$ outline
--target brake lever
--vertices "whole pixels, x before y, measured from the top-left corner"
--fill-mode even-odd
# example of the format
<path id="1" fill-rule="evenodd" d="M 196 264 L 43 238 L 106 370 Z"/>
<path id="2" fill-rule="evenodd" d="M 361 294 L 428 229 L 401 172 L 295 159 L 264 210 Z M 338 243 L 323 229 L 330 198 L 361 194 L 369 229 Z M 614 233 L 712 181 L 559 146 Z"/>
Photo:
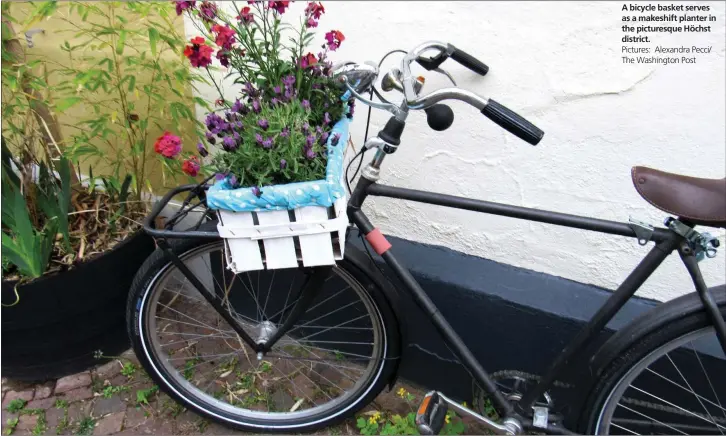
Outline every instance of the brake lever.
<path id="1" fill-rule="evenodd" d="M 458 86 L 453 78 L 450 73 L 443 69 L 439 67 L 436 68 L 431 71 L 434 71 L 444 75 L 449 79 L 454 86 Z"/>

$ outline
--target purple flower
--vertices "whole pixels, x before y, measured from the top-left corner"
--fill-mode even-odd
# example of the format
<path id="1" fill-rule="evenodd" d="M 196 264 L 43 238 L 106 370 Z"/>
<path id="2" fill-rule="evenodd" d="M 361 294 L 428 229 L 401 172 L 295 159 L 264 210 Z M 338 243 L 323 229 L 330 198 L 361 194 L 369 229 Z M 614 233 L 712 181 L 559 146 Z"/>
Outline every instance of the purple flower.
<path id="1" fill-rule="evenodd" d="M 259 100 L 258 99 L 254 99 L 252 103 L 252 108 L 255 113 L 260 113 L 261 111 L 261 105 Z"/>
<path id="2" fill-rule="evenodd" d="M 199 142 L 197 145 L 197 150 L 201 157 L 205 157 L 208 156 L 208 152 L 206 148 L 203 143 Z"/>
<path id="3" fill-rule="evenodd" d="M 288 75 L 282 79 L 282 81 L 286 88 L 288 88 L 292 87 L 295 83 L 296 80 L 294 75 Z"/>
<path id="4" fill-rule="evenodd" d="M 308 110 L 310 109 L 310 102 L 308 100 L 304 99 L 301 104 L 303 108 L 303 109 Z"/>
<path id="5" fill-rule="evenodd" d="M 223 148 L 227 151 L 233 151 L 237 149 L 238 145 L 237 146 L 237 141 L 235 141 L 234 137 L 230 136 L 228 136 L 223 139 Z"/>
<path id="6" fill-rule="evenodd" d="M 257 124 L 260 127 L 265 131 L 267 131 L 269 127 L 269 123 L 267 119 L 260 119 Z"/>
<path id="7" fill-rule="evenodd" d="M 260 145 L 262 145 L 263 139 L 262 135 L 258 133 L 256 133 L 255 136 L 256 142 Z"/>
<path id="8" fill-rule="evenodd" d="M 255 186 L 256 187 L 252 187 L 251 190 L 253 194 L 254 195 L 259 198 L 261 197 L 262 193 L 262 192 L 259 188 Z"/>
<path id="9" fill-rule="evenodd" d="M 325 112 L 324 117 L 324 124 L 326 125 L 330 124 L 332 120 L 328 112 Z"/>
<path id="10" fill-rule="evenodd" d="M 282 91 L 280 86 L 278 85 L 274 87 L 273 90 L 275 94 L 280 94 Z"/>
<path id="11" fill-rule="evenodd" d="M 262 143 L 263 148 L 268 149 L 272 148 L 273 144 L 273 139 L 271 138 L 267 138 L 263 140 Z"/>
<path id="12" fill-rule="evenodd" d="M 249 82 L 249 81 L 245 83 L 244 91 L 250 98 L 254 98 L 258 96 L 259 96 L 259 91 L 253 86 L 251 82 Z"/>
<path id="13" fill-rule="evenodd" d="M 315 142 L 315 136 L 313 135 L 308 135 L 306 138 L 306 146 L 308 147 L 312 147 L 312 146 Z"/>
<path id="14" fill-rule="evenodd" d="M 305 151 L 305 156 L 309 159 L 311 160 L 315 158 L 316 157 L 316 153 L 311 149 L 313 148 L 306 148 Z"/>
<path id="15" fill-rule="evenodd" d="M 270 101 L 271 106 L 275 106 L 281 101 L 274 97 L 273 97 Z"/>
<path id="16" fill-rule="evenodd" d="M 238 181 L 235 175 L 233 174 L 229 176 L 228 180 L 227 180 L 229 185 L 233 188 L 236 188 L 238 185 Z"/>
<path id="17" fill-rule="evenodd" d="M 207 127 L 210 131 L 214 129 L 216 127 L 224 123 L 224 121 L 220 116 L 215 113 L 209 113 L 205 119 L 205 123 Z M 212 132 L 215 133 L 217 132 Z"/>
<path id="18" fill-rule="evenodd" d="M 243 121 L 237 121 L 235 125 L 235 127 L 239 130 L 244 130 L 244 126 L 242 122 Z"/>
<path id="19" fill-rule="evenodd" d="M 310 127 L 308 123 L 306 121 L 302 127 L 302 131 L 306 133 L 309 131 Z"/>
<path id="20" fill-rule="evenodd" d="M 206 132 L 206 134 L 205 134 L 207 142 L 208 142 L 213 145 L 216 143 L 216 139 L 215 138 L 211 132 Z"/>
<path id="21" fill-rule="evenodd" d="M 176 11 L 177 15 L 181 15 L 184 11 L 188 9 L 192 9 L 195 7 L 196 1 L 181 1 L 177 0 L 176 3 Z"/>
<path id="22" fill-rule="evenodd" d="M 289 90 L 287 88 L 284 94 L 284 97 L 286 101 L 292 100 L 292 99 L 296 92 L 295 90 Z"/>
<path id="23" fill-rule="evenodd" d="M 331 145 L 336 146 L 337 146 L 340 138 L 340 133 L 337 133 L 337 132 L 333 134 L 331 138 Z"/>
<path id="24" fill-rule="evenodd" d="M 286 168 L 287 166 L 287 161 L 285 159 L 281 159 L 280 162 L 280 169 L 282 170 Z"/>
<path id="25" fill-rule="evenodd" d="M 329 136 L 329 134 L 328 132 L 324 132 L 320 135 L 319 139 L 319 143 L 323 146 L 326 142 Z"/>
<path id="26" fill-rule="evenodd" d="M 199 8 L 200 16 L 204 21 L 211 22 L 216 18 L 217 14 L 217 7 L 214 3 L 207 1 L 203 1 Z"/>
<path id="27" fill-rule="evenodd" d="M 234 139 L 237 143 L 241 142 L 241 138 L 238 132 L 233 132 L 233 137 Z"/>
<path id="28" fill-rule="evenodd" d="M 321 89 L 322 87 L 322 85 L 318 83 L 313 83 L 312 85 L 312 89 Z"/>
<path id="29" fill-rule="evenodd" d="M 215 180 L 219 181 L 224 180 L 227 176 L 227 174 L 225 173 L 216 173 L 215 176 Z"/>
<path id="30" fill-rule="evenodd" d="M 238 99 L 236 99 L 231 108 L 232 111 L 237 113 L 241 113 L 244 106 L 242 102 Z"/>
<path id="31" fill-rule="evenodd" d="M 323 130 L 321 126 L 316 126 L 315 131 L 316 129 L 316 133 L 320 135 L 321 134 L 323 133 Z"/>
<path id="32" fill-rule="evenodd" d="M 232 112 L 225 112 L 225 117 L 227 121 L 236 121 L 237 119 L 237 114 L 236 114 Z"/>
<path id="33" fill-rule="evenodd" d="M 288 127 L 284 127 L 286 128 L 283 128 L 280 134 L 280 136 L 288 138 L 290 134 L 290 131 Z"/>

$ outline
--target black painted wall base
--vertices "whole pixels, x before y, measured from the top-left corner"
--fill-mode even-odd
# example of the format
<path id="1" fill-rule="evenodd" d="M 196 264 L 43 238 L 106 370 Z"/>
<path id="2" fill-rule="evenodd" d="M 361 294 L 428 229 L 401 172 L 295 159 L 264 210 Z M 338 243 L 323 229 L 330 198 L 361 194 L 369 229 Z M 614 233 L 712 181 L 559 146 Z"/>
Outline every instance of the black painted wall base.
<path id="1" fill-rule="evenodd" d="M 492 373 L 508 370 L 517 370 L 532 375 L 542 374 L 547 366 L 579 329 L 609 296 L 609 290 L 464 254 L 445 248 L 389 237 L 394 254 L 407 267 L 488 371 Z M 402 295 L 407 344 L 405 348 L 399 376 L 430 389 L 440 390 L 460 400 L 472 401 L 471 377 L 454 359 L 431 322 L 407 295 Z M 623 308 L 600 336 L 592 351 L 615 331 L 640 314 L 652 308 L 657 302 L 634 297 Z M 581 386 L 557 388 L 553 393 L 555 409 L 569 419 L 578 417 L 583 394 Z M 373 254 L 386 275 L 396 284 L 393 275 L 378 256 Z M 363 249 L 359 234 L 353 230 L 349 235 L 355 246 Z M 581 374 L 572 373 L 563 383 L 575 385 Z"/>

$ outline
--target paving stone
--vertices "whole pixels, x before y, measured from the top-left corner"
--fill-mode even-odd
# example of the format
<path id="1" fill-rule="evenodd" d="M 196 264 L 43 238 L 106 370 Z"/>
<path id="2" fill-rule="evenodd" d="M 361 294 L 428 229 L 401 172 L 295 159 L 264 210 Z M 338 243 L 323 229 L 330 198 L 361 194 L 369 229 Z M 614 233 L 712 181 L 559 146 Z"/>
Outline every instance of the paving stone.
<path id="1" fill-rule="evenodd" d="M 135 428 L 144 423 L 151 418 L 146 416 L 146 412 L 144 408 L 140 407 L 128 407 L 126 411 L 126 417 L 125 428 Z"/>
<path id="2" fill-rule="evenodd" d="M 296 402 L 293 397 L 284 390 L 280 389 L 273 393 L 271 398 L 275 406 L 276 410 L 281 411 L 289 411 Z"/>
<path id="3" fill-rule="evenodd" d="M 32 431 L 35 427 L 38 421 L 39 417 L 38 415 L 22 415 L 19 417 L 19 421 L 15 429 L 17 433 L 28 431 Z"/>
<path id="4" fill-rule="evenodd" d="M 42 400 L 48 398 L 52 395 L 53 391 L 53 385 L 51 384 L 44 384 L 46 385 L 41 385 L 36 387 L 34 396 L 33 400 Z"/>
<path id="5" fill-rule="evenodd" d="M 65 409 L 51 408 L 46 411 L 45 415 L 47 426 L 51 433 L 55 433 L 56 429 L 62 420 L 65 414 Z"/>
<path id="6" fill-rule="evenodd" d="M 83 387 L 69 391 L 64 394 L 64 398 L 69 402 L 73 402 L 93 398 L 93 392 L 90 387 Z"/>
<path id="7" fill-rule="evenodd" d="M 103 397 L 96 399 L 93 408 L 93 416 L 99 417 L 114 413 L 120 412 L 126 410 L 126 405 L 122 399 L 119 396 L 115 395 L 109 398 L 103 398 Z"/>
<path id="8" fill-rule="evenodd" d="M 92 402 L 78 402 L 72 404 L 68 407 L 68 411 L 69 419 L 74 423 L 76 423 L 82 419 L 90 416 L 92 407 L 93 406 Z"/>
<path id="9" fill-rule="evenodd" d="M 118 360 L 113 360 L 95 369 L 95 375 L 98 379 L 103 380 L 109 379 L 121 373 L 122 365 Z"/>
<path id="10" fill-rule="evenodd" d="M 76 374 L 64 377 L 58 380 L 56 384 L 55 390 L 56 394 L 60 393 L 64 393 L 73 390 L 91 385 L 92 380 L 89 372 L 84 372 L 82 373 Z"/>
<path id="11" fill-rule="evenodd" d="M 57 398 L 46 398 L 44 399 L 34 400 L 29 402 L 26 406 L 26 409 L 47 409 L 53 407 Z"/>
<path id="12" fill-rule="evenodd" d="M 27 390 L 23 391 L 8 391 L 5 396 L 2 402 L 2 409 L 5 410 L 10 402 L 16 399 L 21 399 L 27 402 L 31 401 L 33 399 L 34 391 L 32 390 Z"/>
<path id="13" fill-rule="evenodd" d="M 124 421 L 125 413 L 126 412 L 123 411 L 119 412 L 113 413 L 97 421 L 96 426 L 93 433 L 95 435 L 110 435 L 121 431 Z M 171 434 L 169 433 L 159 433 L 162 434 Z"/>

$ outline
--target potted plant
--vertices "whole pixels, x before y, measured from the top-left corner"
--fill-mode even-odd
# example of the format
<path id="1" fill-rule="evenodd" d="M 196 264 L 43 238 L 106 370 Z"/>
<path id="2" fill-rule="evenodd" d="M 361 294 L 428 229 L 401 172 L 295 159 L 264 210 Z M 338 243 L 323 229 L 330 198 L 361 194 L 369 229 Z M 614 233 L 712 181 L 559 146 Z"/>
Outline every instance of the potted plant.
<path id="1" fill-rule="evenodd" d="M 317 54 L 307 51 L 325 9 L 320 2 L 309 2 L 298 25 L 287 24 L 282 20 L 290 1 L 251 2 L 240 8 L 234 3 L 234 11 L 231 15 L 218 9 L 213 2 L 177 2 L 178 10 L 189 14 L 202 35 L 191 39 L 184 51 L 192 66 L 206 71 L 219 93 L 218 106 L 205 117 L 205 141 L 198 144 L 199 157 L 189 157 L 184 162 L 207 173 L 216 172 L 216 181 L 207 194 L 208 207 L 219 210 L 220 232 L 227 240 L 228 267 L 236 272 L 254 269 L 296 267 L 298 263 L 292 238 L 298 235 L 305 266 L 330 264 L 342 256 L 344 230 L 347 223 L 344 211 L 345 191 L 341 183 L 343 156 L 348 134 L 348 123 L 353 114 L 353 100 L 343 101 L 343 92 L 332 79 L 328 54 L 338 48 L 345 38 L 341 31 L 331 30 L 325 34 L 325 42 Z M 227 77 L 243 87 L 239 95 L 229 99 L 210 71 L 213 56 L 227 72 Z M 264 250 L 260 250 L 258 241 L 249 237 L 254 234 L 265 234 Z M 320 232 L 312 231 L 319 224 Z M 259 225 L 252 229 L 255 219 Z M 290 45 L 284 42 L 287 34 Z"/>
<path id="2" fill-rule="evenodd" d="M 126 298 L 135 272 L 154 248 L 154 242 L 139 229 L 152 195 L 152 176 L 164 168 L 175 168 L 174 163 L 153 153 L 162 146 L 178 154 L 182 149 L 181 138 L 164 130 L 197 134 L 188 87 L 195 77 L 175 54 L 184 41 L 175 24 L 174 5 L 169 3 L 47 3 L 3 6 L 3 102 L 2 341 L 6 351 L 1 364 L 4 377 L 45 379 L 77 372 L 95 363 L 94 354 L 98 350 L 111 355 L 128 347 L 125 322 Z M 25 27 L 36 26 L 43 17 L 73 28 L 72 38 L 61 45 L 68 62 L 41 58 L 26 60 L 24 48 L 12 32 L 13 21 Z M 10 6 L 26 7 L 27 19 L 14 21 Z"/>

